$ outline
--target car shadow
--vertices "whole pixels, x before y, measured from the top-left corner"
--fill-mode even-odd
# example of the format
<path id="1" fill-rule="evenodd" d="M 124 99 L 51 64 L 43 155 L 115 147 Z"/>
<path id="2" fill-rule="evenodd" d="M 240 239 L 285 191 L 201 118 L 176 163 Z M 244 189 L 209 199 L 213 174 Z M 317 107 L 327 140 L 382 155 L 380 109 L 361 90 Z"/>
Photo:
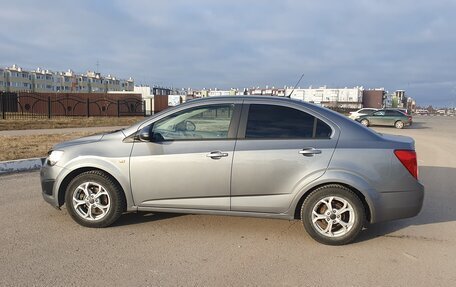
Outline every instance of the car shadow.
<path id="1" fill-rule="evenodd" d="M 426 126 L 426 123 L 424 122 L 418 121 L 414 121 L 411 126 L 407 126 L 406 129 L 430 129 L 430 127 Z"/>
<path id="2" fill-rule="evenodd" d="M 455 190 L 456 168 L 446 167 L 436 167 L 424 166 L 419 168 L 419 174 L 420 180 L 425 187 L 425 196 L 422 210 L 416 217 L 405 219 L 375 224 L 368 226 L 368 228 L 362 231 L 356 241 L 359 242 L 369 240 L 381 236 L 402 238 L 404 235 L 391 234 L 411 226 L 419 226 L 438 223 L 451 222 L 456 221 L 456 211 L 455 213 L 456 201 Z"/>
<path id="3" fill-rule="evenodd" d="M 373 126 L 369 126 L 369 127 L 377 132 L 384 133 L 390 133 L 390 131 L 392 131 L 399 130 L 393 126 L 385 126 L 375 125 Z M 426 125 L 426 122 L 416 121 L 417 122 L 413 122 L 413 124 L 409 126 L 406 126 L 402 129 L 406 130 L 423 129 L 429 129 L 431 128 Z"/>
<path id="4" fill-rule="evenodd" d="M 150 222 L 163 220 L 170 219 L 181 216 L 185 215 L 186 214 L 168 213 L 137 212 L 135 213 L 126 213 L 121 216 L 116 222 L 111 225 L 113 227 L 118 227 L 128 225 L 132 225 L 145 223 Z"/>
<path id="5" fill-rule="evenodd" d="M 456 201 L 455 190 L 456 168 L 448 167 L 441 167 L 423 166 L 419 168 L 419 173 L 420 181 L 425 185 L 425 197 L 422 210 L 416 217 L 374 224 L 370 225 L 364 230 L 363 230 L 355 241 L 357 243 L 370 240 L 379 237 L 392 237 L 401 238 L 414 236 L 403 235 L 397 232 L 403 229 L 413 226 L 420 226 L 439 223 L 452 222 L 456 222 L 456 211 L 455 213 Z M 125 213 L 111 226 L 116 227 L 139 224 L 170 219 L 185 215 L 187 214 L 169 213 L 140 212 L 136 213 Z"/>

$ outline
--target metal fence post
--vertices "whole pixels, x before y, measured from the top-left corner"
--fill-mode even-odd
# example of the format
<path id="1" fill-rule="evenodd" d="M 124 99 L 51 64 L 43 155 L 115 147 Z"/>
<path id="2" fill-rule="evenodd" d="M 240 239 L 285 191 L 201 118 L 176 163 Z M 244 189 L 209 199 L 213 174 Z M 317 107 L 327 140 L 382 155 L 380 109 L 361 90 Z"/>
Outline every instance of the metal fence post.
<path id="1" fill-rule="evenodd" d="M 87 112 L 87 117 L 90 117 L 90 104 L 89 99 L 88 97 L 86 102 L 87 104 L 86 103 Z"/>
<path id="2" fill-rule="evenodd" d="M 48 119 L 52 118 L 51 117 L 51 99 L 52 98 L 48 97 Z"/>
<path id="3" fill-rule="evenodd" d="M 3 93 L 0 92 L 0 97 L 2 97 L 1 106 L 2 104 L 1 108 L 2 106 L 2 119 L 5 119 L 6 115 L 5 114 L 5 98 L 3 94 Z"/>
<path id="4" fill-rule="evenodd" d="M 2 110 L 2 118 L 5 119 L 6 119 L 6 103 L 5 96 L 2 92 L 1 94 L 1 98 Z"/>
<path id="5" fill-rule="evenodd" d="M 142 103 L 143 103 L 143 114 L 145 118 L 147 116 L 146 111 L 146 102 L 144 99 Z"/>

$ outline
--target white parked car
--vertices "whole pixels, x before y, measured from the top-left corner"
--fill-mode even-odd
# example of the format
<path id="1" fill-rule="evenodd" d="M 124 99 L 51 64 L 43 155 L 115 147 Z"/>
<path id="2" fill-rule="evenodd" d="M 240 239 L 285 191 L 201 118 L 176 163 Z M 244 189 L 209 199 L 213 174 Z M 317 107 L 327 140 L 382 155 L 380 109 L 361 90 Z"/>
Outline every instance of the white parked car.
<path id="1" fill-rule="evenodd" d="M 375 112 L 379 110 L 378 109 L 370 108 L 362 108 L 362 109 L 352 112 L 350 112 L 349 118 L 353 119 L 354 120 L 358 118 L 363 115 L 371 115 Z"/>

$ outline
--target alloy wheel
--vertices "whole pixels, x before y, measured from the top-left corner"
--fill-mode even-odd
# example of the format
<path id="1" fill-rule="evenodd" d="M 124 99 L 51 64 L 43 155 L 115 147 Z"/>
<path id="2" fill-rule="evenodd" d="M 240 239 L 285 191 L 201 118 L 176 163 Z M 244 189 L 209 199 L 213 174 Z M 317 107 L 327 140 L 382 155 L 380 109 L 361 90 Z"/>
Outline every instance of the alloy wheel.
<path id="1" fill-rule="evenodd" d="M 75 211 L 80 217 L 86 220 L 90 221 L 94 221 L 99 220 L 105 217 L 109 211 L 111 206 L 111 199 L 108 192 L 101 184 L 94 182 L 84 182 L 77 187 L 74 191 L 72 197 L 72 204 Z"/>
<path id="2" fill-rule="evenodd" d="M 351 230 L 355 222 L 356 217 L 354 209 L 348 201 L 340 197 L 334 196 L 330 196 L 322 199 L 315 204 L 312 211 L 312 223 L 315 229 L 321 234 L 328 237 L 338 237 L 343 236 Z"/>

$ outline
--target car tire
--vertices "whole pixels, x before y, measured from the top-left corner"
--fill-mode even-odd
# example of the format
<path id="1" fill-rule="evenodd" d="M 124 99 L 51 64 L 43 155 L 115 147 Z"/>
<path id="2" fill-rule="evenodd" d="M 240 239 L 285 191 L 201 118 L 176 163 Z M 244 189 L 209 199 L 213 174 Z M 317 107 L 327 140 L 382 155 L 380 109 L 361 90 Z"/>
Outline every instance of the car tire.
<path id="1" fill-rule="evenodd" d="M 314 240 L 327 245 L 342 245 L 350 243 L 357 237 L 363 226 L 366 218 L 364 206 L 358 196 L 351 190 L 343 186 L 334 184 L 321 187 L 315 190 L 304 200 L 301 210 L 301 219 L 305 229 Z"/>
<path id="2" fill-rule="evenodd" d="M 108 226 L 115 222 L 121 215 L 125 209 L 126 203 L 122 189 L 117 182 L 104 172 L 96 170 L 92 170 L 80 174 L 73 179 L 68 186 L 65 195 L 66 207 L 71 217 L 79 224 L 86 227 L 99 228 Z"/>
<path id="3" fill-rule="evenodd" d="M 401 129 L 404 127 L 404 123 L 401 121 L 396 121 L 394 125 L 396 128 Z"/>
<path id="4" fill-rule="evenodd" d="M 369 126 L 369 120 L 365 119 L 362 119 L 360 122 L 361 124 L 367 127 Z"/>

